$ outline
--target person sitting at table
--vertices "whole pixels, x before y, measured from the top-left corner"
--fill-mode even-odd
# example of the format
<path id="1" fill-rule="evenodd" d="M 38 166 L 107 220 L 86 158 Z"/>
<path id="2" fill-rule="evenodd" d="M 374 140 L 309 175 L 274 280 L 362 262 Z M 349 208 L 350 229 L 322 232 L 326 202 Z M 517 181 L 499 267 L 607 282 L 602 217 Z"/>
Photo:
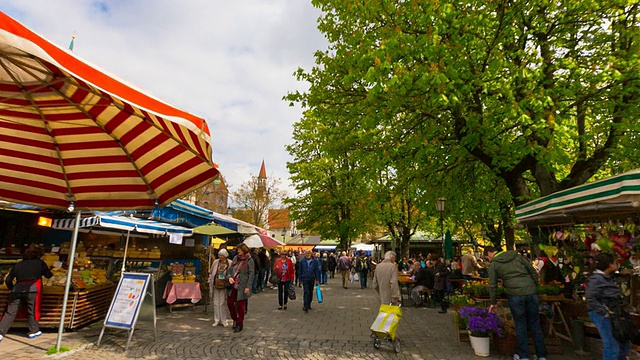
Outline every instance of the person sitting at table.
<path id="1" fill-rule="evenodd" d="M 453 262 L 451 264 L 451 272 L 449 276 L 449 279 L 452 280 L 458 280 L 463 279 L 463 274 L 458 264 L 459 263 Z"/>
<path id="2" fill-rule="evenodd" d="M 420 262 L 416 261 L 413 265 L 414 271 L 414 279 L 416 282 L 414 286 L 411 291 L 411 296 L 414 302 L 414 307 L 419 307 L 423 304 L 421 293 L 424 290 L 430 290 L 429 285 L 433 288 L 433 279 L 429 277 L 428 270 L 427 268 L 422 268 Z"/>
<path id="3" fill-rule="evenodd" d="M 405 257 L 406 258 L 402 258 L 398 264 L 398 270 L 402 272 L 403 271 L 408 271 L 410 268 L 408 261 L 409 260 Z"/>

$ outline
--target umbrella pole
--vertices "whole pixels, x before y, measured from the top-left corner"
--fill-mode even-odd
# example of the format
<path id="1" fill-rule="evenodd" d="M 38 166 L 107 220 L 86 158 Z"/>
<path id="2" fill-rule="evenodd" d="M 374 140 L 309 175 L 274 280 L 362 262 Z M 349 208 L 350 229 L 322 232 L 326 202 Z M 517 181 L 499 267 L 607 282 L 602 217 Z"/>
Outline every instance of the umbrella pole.
<path id="1" fill-rule="evenodd" d="M 125 246 L 123 261 L 121 271 L 121 275 L 125 272 L 125 268 L 127 255 L 129 241 L 130 235 L 130 231 L 127 231 L 127 236 Z"/>
<path id="2" fill-rule="evenodd" d="M 208 236 L 209 244 L 208 265 L 209 270 L 208 268 L 207 270 L 209 273 L 209 284 L 213 283 L 210 280 L 212 274 L 210 273 L 211 269 L 212 251 L 213 244 L 212 241 L 212 236 Z M 210 289 L 209 287 L 207 297 L 207 301 L 205 304 L 204 313 L 207 314 L 208 306 L 210 303 L 212 291 L 211 287 Z"/>
<path id="3" fill-rule="evenodd" d="M 67 277 L 65 285 L 65 290 L 63 299 L 61 315 L 58 332 L 56 344 L 56 352 L 60 352 L 61 341 L 64 328 L 67 304 L 68 300 L 72 277 L 73 268 L 76 248 L 79 229 L 79 225 L 81 214 L 80 209 L 76 214 L 74 229 L 71 242 L 69 258 L 69 263 Z"/>

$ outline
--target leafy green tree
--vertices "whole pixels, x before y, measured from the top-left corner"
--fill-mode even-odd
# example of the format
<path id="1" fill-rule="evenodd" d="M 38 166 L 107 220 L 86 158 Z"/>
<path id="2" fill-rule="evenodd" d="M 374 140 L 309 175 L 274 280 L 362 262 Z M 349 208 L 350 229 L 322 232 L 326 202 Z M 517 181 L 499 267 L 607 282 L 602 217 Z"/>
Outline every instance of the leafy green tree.
<path id="1" fill-rule="evenodd" d="M 410 141 L 408 154 L 424 160 L 434 153 L 449 160 L 436 164 L 437 171 L 449 171 L 445 165 L 472 160 L 480 165 L 479 171 L 488 182 L 497 186 L 487 214 L 494 213 L 508 242 L 513 244 L 513 207 L 533 198 L 585 183 L 603 168 L 614 169 L 617 162 L 630 167 L 638 163 L 638 153 L 632 150 L 640 132 L 638 99 L 640 82 L 638 69 L 639 35 L 638 3 L 619 0 L 563 1 L 534 0 L 460 1 L 371 1 L 313 0 L 313 4 L 324 12 L 318 26 L 330 43 L 330 49 L 316 52 L 316 66 L 309 71 L 299 70 L 296 77 L 311 84 L 307 92 L 290 94 L 287 99 L 314 111 L 315 116 L 330 116 L 340 113 L 343 133 L 354 131 L 367 135 L 380 129 L 400 129 L 383 138 L 388 149 L 397 147 L 409 131 L 419 132 L 422 142 Z M 424 162 L 423 172 L 433 172 L 432 162 Z M 457 178 L 450 186 L 455 194 L 461 187 Z M 480 188 L 472 197 L 478 199 L 486 188 Z"/>
<path id="2" fill-rule="evenodd" d="M 341 127 L 336 122 L 341 118 L 319 118 L 308 112 L 305 117 L 295 125 L 293 135 L 294 143 L 287 146 L 287 150 L 295 158 L 287 166 L 298 195 L 285 201 L 294 219 L 300 219 L 299 227 L 327 238 L 339 239 L 339 248 L 348 250 L 353 240 L 372 226 L 371 220 L 365 207 L 369 192 L 364 187 L 365 182 L 358 179 L 356 170 L 360 165 L 359 160 L 351 154 L 349 143 L 357 134 L 345 135 L 340 131 Z"/>

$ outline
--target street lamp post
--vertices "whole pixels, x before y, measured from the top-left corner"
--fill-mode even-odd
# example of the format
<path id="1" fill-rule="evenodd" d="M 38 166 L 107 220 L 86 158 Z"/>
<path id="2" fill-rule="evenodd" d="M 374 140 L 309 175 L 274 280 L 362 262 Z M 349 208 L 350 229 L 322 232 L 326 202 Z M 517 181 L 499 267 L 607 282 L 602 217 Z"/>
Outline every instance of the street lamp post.
<path id="1" fill-rule="evenodd" d="M 282 231 L 283 243 L 286 244 L 286 228 L 283 228 Z"/>
<path id="2" fill-rule="evenodd" d="M 446 258 L 445 247 L 444 233 L 443 224 L 443 214 L 445 210 L 446 200 L 445 198 L 439 198 L 436 203 L 436 209 L 438 212 L 440 216 L 440 223 L 442 244 L 442 248 L 443 258 Z"/>

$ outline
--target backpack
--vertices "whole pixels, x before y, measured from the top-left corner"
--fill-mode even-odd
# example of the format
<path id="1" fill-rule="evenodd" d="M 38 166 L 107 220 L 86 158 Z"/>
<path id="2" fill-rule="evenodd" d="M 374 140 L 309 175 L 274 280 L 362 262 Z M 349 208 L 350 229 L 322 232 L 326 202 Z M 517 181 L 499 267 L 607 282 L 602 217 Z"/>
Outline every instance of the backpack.
<path id="1" fill-rule="evenodd" d="M 361 257 L 363 258 L 358 258 L 357 263 L 357 267 L 358 271 L 362 271 L 367 269 L 367 258 L 365 257 Z"/>

